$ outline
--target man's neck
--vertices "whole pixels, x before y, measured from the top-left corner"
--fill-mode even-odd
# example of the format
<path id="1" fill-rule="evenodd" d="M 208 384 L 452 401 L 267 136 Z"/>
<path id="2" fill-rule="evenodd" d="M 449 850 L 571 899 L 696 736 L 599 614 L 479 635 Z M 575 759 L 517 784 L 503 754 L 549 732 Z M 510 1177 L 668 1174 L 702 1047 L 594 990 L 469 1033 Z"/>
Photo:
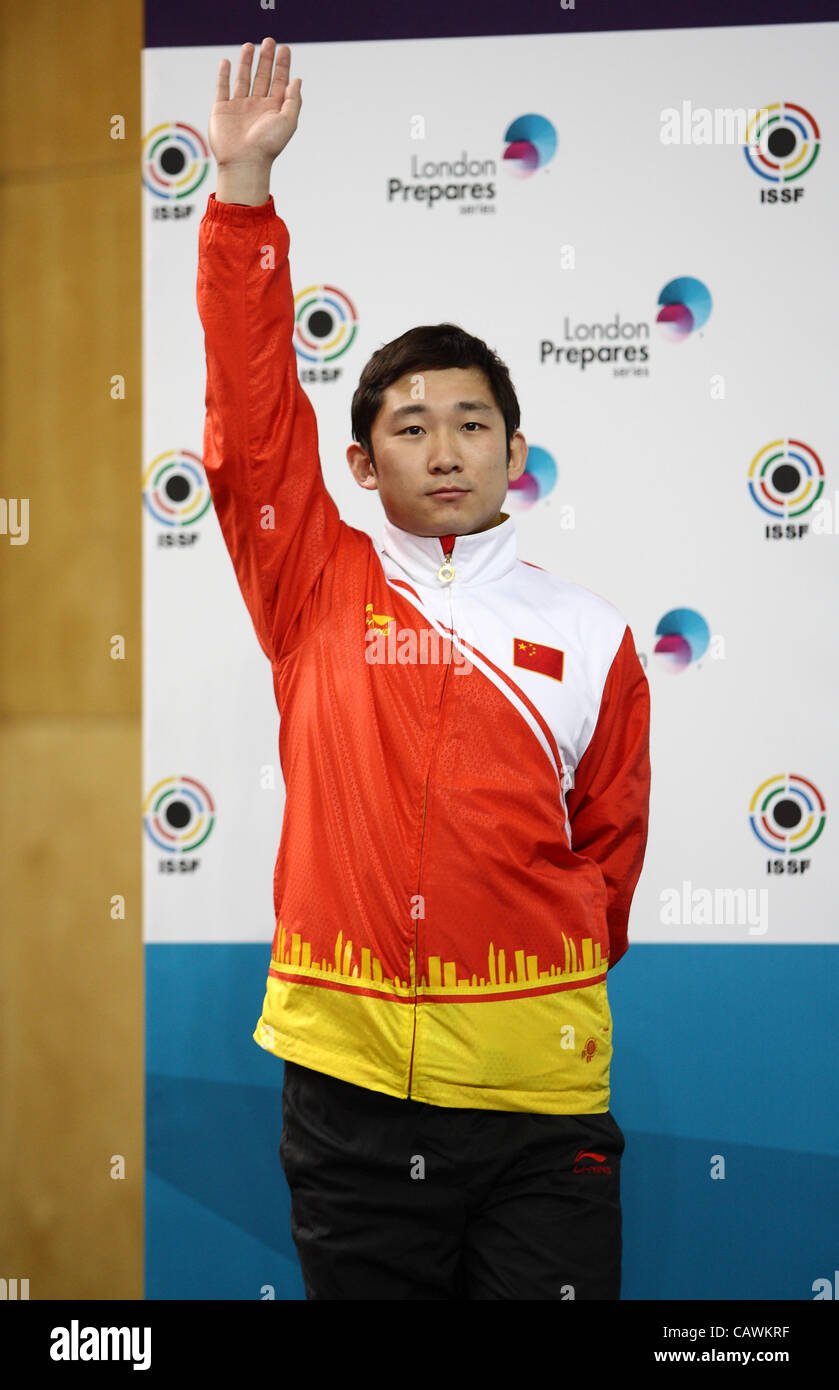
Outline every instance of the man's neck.
<path id="1" fill-rule="evenodd" d="M 465 534 L 470 535 L 481 534 L 499 525 L 508 520 L 508 515 L 500 511 L 497 516 L 491 521 L 471 532 Z M 441 542 L 445 553 L 449 553 L 458 537 L 457 534 L 437 537 Z"/>

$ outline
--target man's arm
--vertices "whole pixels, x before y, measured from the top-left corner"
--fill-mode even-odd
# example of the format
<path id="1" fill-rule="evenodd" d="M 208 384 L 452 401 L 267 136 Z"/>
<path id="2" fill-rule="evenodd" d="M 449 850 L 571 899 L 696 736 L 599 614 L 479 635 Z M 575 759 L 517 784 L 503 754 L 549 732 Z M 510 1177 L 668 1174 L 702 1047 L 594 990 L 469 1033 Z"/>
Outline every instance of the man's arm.
<path id="1" fill-rule="evenodd" d="M 573 787 L 566 795 L 574 852 L 596 861 L 604 877 L 608 896 L 607 914 L 610 940 L 610 969 L 628 949 L 627 928 L 631 901 L 642 868 L 647 839 L 650 780 L 649 745 L 650 698 L 647 680 L 635 650 L 631 630 L 627 627 L 606 679 L 595 729 L 577 768 Z"/>
<path id="2" fill-rule="evenodd" d="M 261 646 L 271 660 L 278 660 L 295 620 L 336 545 L 341 524 L 335 505 L 325 488 L 320 467 L 316 418 L 310 402 L 299 383 L 293 340 L 294 316 L 288 257 L 289 235 L 268 191 L 272 161 L 295 132 L 300 106 L 300 83 L 288 84 L 290 52 L 281 48 L 272 85 L 273 39 L 263 43 L 252 96 L 248 96 L 253 45 L 244 45 L 233 100 L 227 96 L 229 62 L 222 61 L 209 127 L 210 143 L 219 164 L 218 185 L 200 225 L 196 305 L 204 328 L 207 371 L 203 461 L 222 532 Z"/>

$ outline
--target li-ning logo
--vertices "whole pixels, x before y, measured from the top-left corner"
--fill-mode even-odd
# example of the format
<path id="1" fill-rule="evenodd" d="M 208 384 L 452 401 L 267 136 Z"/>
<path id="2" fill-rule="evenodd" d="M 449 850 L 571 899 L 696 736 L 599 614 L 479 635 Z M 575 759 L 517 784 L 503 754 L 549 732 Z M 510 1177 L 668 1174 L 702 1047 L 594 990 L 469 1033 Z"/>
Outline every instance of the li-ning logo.
<path id="1" fill-rule="evenodd" d="M 433 628 L 423 627 L 418 631 L 413 628 L 398 628 L 392 616 L 373 612 L 373 603 L 367 602 L 365 609 L 365 661 L 370 665 L 452 665 L 455 674 L 471 673 L 473 665 L 466 651 L 448 637 Z"/>
<path id="2" fill-rule="evenodd" d="M 612 1170 L 606 1161 L 606 1156 L 590 1151 L 580 1150 L 575 1158 L 573 1171 L 578 1174 L 583 1172 L 612 1174 Z M 582 1163 L 584 1159 L 589 1159 L 593 1162 L 589 1164 Z"/>
<path id="3" fill-rule="evenodd" d="M 373 612 L 373 603 L 367 603 L 365 611 L 366 615 L 366 627 L 386 630 L 395 619 L 388 615 L 380 615 Z"/>
<path id="4" fill-rule="evenodd" d="M 581 1055 L 587 1063 L 591 1061 L 597 1050 L 597 1044 L 595 1038 L 589 1037 L 585 1043 L 581 1051 Z"/>

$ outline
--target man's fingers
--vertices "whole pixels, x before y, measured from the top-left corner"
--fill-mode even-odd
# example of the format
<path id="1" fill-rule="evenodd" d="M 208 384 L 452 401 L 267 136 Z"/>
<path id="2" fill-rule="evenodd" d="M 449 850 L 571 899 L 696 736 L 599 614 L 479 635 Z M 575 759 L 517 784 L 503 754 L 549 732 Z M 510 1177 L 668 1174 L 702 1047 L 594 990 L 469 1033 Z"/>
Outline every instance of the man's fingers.
<path id="1" fill-rule="evenodd" d="M 279 48 L 276 57 L 276 63 L 270 95 L 282 101 L 284 100 L 289 80 L 291 57 L 289 46 L 284 45 Z"/>
<path id="2" fill-rule="evenodd" d="M 283 102 L 289 86 L 291 55 L 289 45 L 283 45 L 275 52 L 275 41 L 267 37 L 262 43 L 251 94 L 251 69 L 254 47 L 253 43 L 245 43 L 242 47 L 233 94 L 236 99 L 252 97 L 264 98 L 269 95 Z M 230 75 L 230 61 L 224 58 L 219 65 L 216 88 L 216 101 L 230 101 L 229 79 Z M 296 79 L 296 88 L 290 98 L 300 101 L 300 79 Z M 273 82 L 271 78 L 272 66 L 274 70 Z"/>
<path id="3" fill-rule="evenodd" d="M 230 64 L 228 59 L 223 59 L 220 63 L 217 75 L 217 79 L 215 99 L 218 102 L 229 100 L 229 80 Z"/>
<path id="4" fill-rule="evenodd" d="M 288 95 L 285 99 L 281 108 L 283 111 L 286 105 L 290 106 L 290 113 L 296 116 L 299 112 L 302 103 L 301 90 L 302 79 L 297 77 L 288 89 Z"/>
<path id="5" fill-rule="evenodd" d="M 233 94 L 234 98 L 247 98 L 250 90 L 250 76 L 251 64 L 254 46 L 250 43 L 245 43 L 242 47 L 240 60 Z"/>
<path id="6" fill-rule="evenodd" d="M 261 44 L 259 59 L 254 79 L 252 97 L 263 98 L 268 95 L 274 54 L 275 41 L 267 37 Z"/>

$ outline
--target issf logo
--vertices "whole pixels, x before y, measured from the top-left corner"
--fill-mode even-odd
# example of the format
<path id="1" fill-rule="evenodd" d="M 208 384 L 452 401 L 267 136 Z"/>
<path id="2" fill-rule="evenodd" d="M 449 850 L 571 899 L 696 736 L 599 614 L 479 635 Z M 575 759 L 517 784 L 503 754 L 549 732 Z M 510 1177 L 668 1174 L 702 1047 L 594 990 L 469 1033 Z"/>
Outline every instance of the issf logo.
<path id="1" fill-rule="evenodd" d="M 201 459 L 189 450 L 168 450 L 153 460 L 142 476 L 143 500 L 146 510 L 155 522 L 164 529 L 158 536 L 158 544 L 164 546 L 182 546 L 194 544 L 198 539 L 198 532 L 191 530 L 210 508 L 212 499 Z"/>
<path id="2" fill-rule="evenodd" d="M 355 307 L 347 294 L 333 284 L 309 285 L 294 297 L 294 326 L 293 341 L 296 353 L 302 361 L 314 364 L 328 364 L 345 353 L 353 343 L 358 329 L 358 318 Z M 301 369 L 300 380 L 305 383 L 336 381 L 341 374 L 341 368 L 320 365 Z"/>
<path id="3" fill-rule="evenodd" d="M 144 139 L 141 157 L 143 183 L 147 190 L 157 198 L 166 202 L 176 203 L 193 196 L 207 176 L 210 165 L 210 153 L 202 134 L 184 122 L 167 122 L 153 128 Z"/>
<path id="4" fill-rule="evenodd" d="M 181 775 L 164 778 L 153 786 L 143 802 L 143 820 L 145 832 L 153 844 L 168 857 L 160 862 L 161 872 L 192 870 L 198 865 L 198 860 L 187 861 L 175 856 L 191 855 L 207 840 L 215 824 L 215 805 L 208 789 L 194 778 Z"/>
<path id="5" fill-rule="evenodd" d="M 824 489 L 824 470 L 820 458 L 813 449 L 800 439 L 775 439 L 762 447 L 751 461 L 748 474 L 749 495 L 756 506 L 773 520 L 765 524 L 765 539 L 801 539 L 808 531 L 809 523 L 795 520 L 808 512 L 821 497 Z"/>
<path id="6" fill-rule="evenodd" d="M 778 774 L 764 781 L 754 792 L 749 809 L 749 821 L 753 832 L 760 843 L 781 858 L 770 858 L 767 862 L 767 873 L 804 873 L 810 865 L 810 859 L 795 859 L 786 856 L 800 855 L 814 844 L 822 834 L 826 823 L 826 806 L 822 794 L 812 781 L 797 774 Z"/>
<path id="7" fill-rule="evenodd" d="M 765 183 L 773 186 L 761 188 L 760 201 L 764 203 L 798 203 L 806 191 L 798 182 L 812 167 L 820 153 L 821 137 L 817 122 L 810 112 L 797 103 L 777 102 L 759 110 L 747 128 L 744 152 L 748 166 Z M 788 187 L 795 182 L 796 188 Z"/>

